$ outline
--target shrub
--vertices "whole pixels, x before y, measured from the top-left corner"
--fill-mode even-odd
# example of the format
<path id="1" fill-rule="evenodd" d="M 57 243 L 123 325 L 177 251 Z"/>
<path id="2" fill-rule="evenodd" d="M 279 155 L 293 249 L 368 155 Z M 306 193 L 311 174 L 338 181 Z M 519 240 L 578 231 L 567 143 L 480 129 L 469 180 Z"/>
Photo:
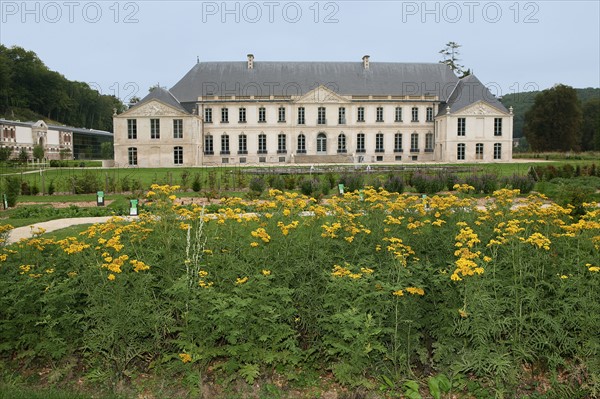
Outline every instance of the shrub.
<path id="1" fill-rule="evenodd" d="M 434 194 L 444 190 L 446 186 L 446 182 L 442 175 L 430 175 L 425 173 L 419 172 L 413 174 L 411 181 L 411 185 L 417 192 L 421 193 L 430 194 Z"/>
<path id="2" fill-rule="evenodd" d="M 276 189 L 281 191 L 285 189 L 285 182 L 284 178 L 280 175 L 275 175 L 271 178 L 270 179 L 269 184 L 271 188 Z"/>
<path id="3" fill-rule="evenodd" d="M 52 195 L 56 192 L 55 191 L 54 179 L 51 179 L 48 186 L 48 190 L 47 191 L 48 195 Z"/>
<path id="4" fill-rule="evenodd" d="M 482 183 L 482 189 L 483 193 L 487 194 L 491 194 L 498 189 L 498 177 L 494 174 L 484 174 L 480 176 Z"/>
<path id="5" fill-rule="evenodd" d="M 75 176 L 71 177 L 71 182 L 72 190 L 74 194 L 78 194 L 95 193 L 100 189 L 101 185 L 98 175 L 92 172 L 87 172 L 87 171 L 79 176 Z"/>
<path id="6" fill-rule="evenodd" d="M 255 177 L 250 180 L 249 187 L 251 191 L 259 195 L 262 194 L 266 187 L 266 183 L 264 179 L 260 177 Z"/>
<path id="7" fill-rule="evenodd" d="M 21 186 L 19 178 L 15 176 L 7 176 L 5 179 L 5 185 L 8 207 L 15 207 L 17 202 L 18 197 L 20 194 L 20 190 Z"/>
<path id="8" fill-rule="evenodd" d="M 345 174 L 340 177 L 339 183 L 344 184 L 344 188 L 346 192 L 351 192 L 362 189 L 364 185 L 364 178 L 362 174 L 356 173 L 351 174 Z"/>
<path id="9" fill-rule="evenodd" d="M 529 194 L 535 185 L 535 181 L 533 177 L 529 175 L 521 175 L 513 174 L 512 176 L 504 178 L 503 181 L 504 186 L 507 186 L 513 189 L 519 189 L 521 194 Z"/>
<path id="10" fill-rule="evenodd" d="M 284 177 L 285 185 L 285 189 L 289 190 L 293 190 L 296 189 L 297 181 L 296 176 L 292 175 L 287 175 Z"/>
<path id="11" fill-rule="evenodd" d="M 391 192 L 399 193 L 400 194 L 404 192 L 404 181 L 401 176 L 397 175 L 389 175 L 383 186 L 384 187 L 386 191 Z"/>
<path id="12" fill-rule="evenodd" d="M 200 176 L 197 172 L 194 176 L 194 178 L 192 184 L 192 190 L 195 192 L 200 192 L 202 187 L 201 184 Z"/>
<path id="13" fill-rule="evenodd" d="M 300 184 L 299 184 L 301 192 L 305 195 L 310 197 L 314 197 L 320 187 L 320 183 L 318 179 L 304 178 L 306 179 L 301 180 Z"/>

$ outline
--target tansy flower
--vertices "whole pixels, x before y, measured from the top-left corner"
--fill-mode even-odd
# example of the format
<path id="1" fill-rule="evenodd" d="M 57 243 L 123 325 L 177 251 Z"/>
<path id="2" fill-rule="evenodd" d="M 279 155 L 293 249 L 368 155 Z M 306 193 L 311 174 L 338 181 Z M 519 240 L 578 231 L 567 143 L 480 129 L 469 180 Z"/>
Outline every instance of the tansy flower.
<path id="1" fill-rule="evenodd" d="M 107 278 L 109 278 L 107 279 L 111 281 L 115 280 L 115 275 L 111 273 L 112 274 L 109 274 Z"/>
<path id="2" fill-rule="evenodd" d="M 269 270 L 264 269 L 260 272 L 265 276 L 267 276 L 271 275 L 271 271 Z"/>
<path id="3" fill-rule="evenodd" d="M 238 278 L 237 277 L 236 282 L 235 284 L 238 285 L 242 285 L 248 281 L 248 277 L 244 277 L 242 278 Z"/>
<path id="4" fill-rule="evenodd" d="M 404 295 L 403 290 L 399 290 L 395 291 L 392 293 L 394 296 L 398 296 L 399 297 Z"/>
<path id="5" fill-rule="evenodd" d="M 182 362 L 184 363 L 188 363 L 192 361 L 192 357 L 189 354 L 185 353 L 181 353 L 178 355 Z"/>

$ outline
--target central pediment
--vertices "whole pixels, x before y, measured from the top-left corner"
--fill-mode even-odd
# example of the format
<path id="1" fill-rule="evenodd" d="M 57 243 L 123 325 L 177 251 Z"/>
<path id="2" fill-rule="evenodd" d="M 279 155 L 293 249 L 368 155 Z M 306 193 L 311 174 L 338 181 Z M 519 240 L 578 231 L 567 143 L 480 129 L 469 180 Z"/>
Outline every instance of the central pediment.
<path id="1" fill-rule="evenodd" d="M 316 103 L 320 104 L 325 103 L 350 103 L 349 99 L 341 96 L 329 88 L 323 85 L 321 85 L 310 91 L 304 95 L 295 100 L 296 103 L 301 103 L 305 104 Z"/>

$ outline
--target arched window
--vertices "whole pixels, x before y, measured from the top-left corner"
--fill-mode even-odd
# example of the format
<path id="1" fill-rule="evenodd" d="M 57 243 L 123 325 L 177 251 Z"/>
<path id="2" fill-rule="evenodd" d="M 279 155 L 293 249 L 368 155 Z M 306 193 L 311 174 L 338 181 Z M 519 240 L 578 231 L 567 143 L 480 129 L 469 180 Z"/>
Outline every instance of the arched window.
<path id="1" fill-rule="evenodd" d="M 375 152 L 378 153 L 383 153 L 384 151 L 384 136 L 382 132 L 376 134 L 376 145 Z"/>
<path id="2" fill-rule="evenodd" d="M 347 152 L 346 143 L 346 137 L 344 133 L 340 133 L 338 137 L 338 145 L 337 152 L 340 153 L 345 153 Z"/>
<path id="3" fill-rule="evenodd" d="M 305 135 L 301 133 L 298 137 L 297 140 L 297 151 L 295 151 L 299 154 L 306 154 L 306 140 Z"/>
<path id="4" fill-rule="evenodd" d="M 183 163 L 183 147 L 179 146 L 175 146 L 177 147 L 174 147 L 174 164 L 177 165 L 182 165 Z"/>
<path id="5" fill-rule="evenodd" d="M 222 155 L 226 155 L 230 154 L 229 136 L 227 134 L 223 134 L 222 136 L 221 134 L 221 149 L 220 154 Z"/>
<path id="6" fill-rule="evenodd" d="M 266 134 L 262 133 L 258 135 L 258 154 L 266 154 L 267 152 Z"/>
<path id="7" fill-rule="evenodd" d="M 320 154 L 325 154 L 327 151 L 327 138 L 325 134 L 326 133 L 320 132 L 317 136 L 317 153 Z"/>

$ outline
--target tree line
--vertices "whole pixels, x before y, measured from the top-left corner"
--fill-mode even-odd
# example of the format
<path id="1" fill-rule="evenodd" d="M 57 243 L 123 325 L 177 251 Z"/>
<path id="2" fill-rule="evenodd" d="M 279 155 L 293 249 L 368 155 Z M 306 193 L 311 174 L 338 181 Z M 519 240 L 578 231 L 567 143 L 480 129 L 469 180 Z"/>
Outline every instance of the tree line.
<path id="1" fill-rule="evenodd" d="M 534 98 L 533 104 L 524 114 L 523 132 L 528 144 L 533 151 L 600 151 L 600 89 L 587 89 L 583 92 L 563 84 L 557 84 L 551 88 L 538 93 Z M 585 99 L 581 100 L 581 93 Z"/>
<path id="2" fill-rule="evenodd" d="M 8 47 L 0 45 L 0 114 L 9 119 L 23 118 L 28 119 L 36 119 L 36 114 L 49 120 L 72 126 L 109 131 L 113 131 L 112 117 L 114 108 L 121 113 L 125 108 L 124 104 L 117 98 L 111 95 L 101 95 L 98 91 L 91 88 L 87 83 L 67 80 L 61 73 L 50 70 L 33 51 L 28 51 L 18 46 Z"/>

